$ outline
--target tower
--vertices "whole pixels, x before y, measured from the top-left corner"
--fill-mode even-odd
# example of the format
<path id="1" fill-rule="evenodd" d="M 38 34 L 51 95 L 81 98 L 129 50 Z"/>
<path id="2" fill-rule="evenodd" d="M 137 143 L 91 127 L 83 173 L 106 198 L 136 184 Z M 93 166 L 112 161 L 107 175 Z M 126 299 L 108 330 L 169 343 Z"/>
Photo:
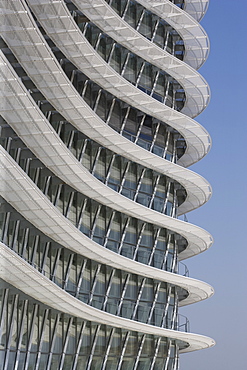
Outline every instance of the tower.
<path id="1" fill-rule="evenodd" d="M 178 307 L 208 298 L 214 292 L 208 284 L 188 277 L 187 269 L 179 262 L 209 249 L 213 239 L 206 231 L 180 218 L 188 212 L 204 204 L 211 196 L 211 188 L 205 179 L 186 168 L 204 157 L 210 148 L 210 136 L 193 118 L 207 106 L 210 94 L 207 83 L 197 71 L 206 59 L 209 47 L 207 35 L 198 22 L 207 9 L 207 1 L 186 1 L 62 0 L 6 0 L 1 2 L 1 168 L 1 278 L 1 318 L 0 369 L 133 370 L 178 370 L 179 353 L 210 347 L 215 343 L 212 339 L 188 332 L 188 322 L 179 318 Z"/>

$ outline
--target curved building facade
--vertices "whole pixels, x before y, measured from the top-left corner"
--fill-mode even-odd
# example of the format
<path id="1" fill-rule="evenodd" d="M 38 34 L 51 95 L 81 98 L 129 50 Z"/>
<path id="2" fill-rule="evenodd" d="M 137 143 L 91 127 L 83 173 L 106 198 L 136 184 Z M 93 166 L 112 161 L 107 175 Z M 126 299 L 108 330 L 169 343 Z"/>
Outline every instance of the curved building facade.
<path id="1" fill-rule="evenodd" d="M 0 188 L 1 212 L 0 270 L 1 274 L 0 347 L 0 370 L 179 370 L 179 353 L 198 350 L 215 345 L 211 338 L 189 332 L 188 320 L 178 314 L 179 307 L 204 300 L 213 294 L 213 288 L 206 283 L 190 278 L 186 267 L 181 261 L 207 250 L 212 245 L 212 237 L 204 230 L 187 222 L 185 214 L 203 205 L 211 197 L 211 187 L 205 179 L 186 168 L 206 156 L 211 144 L 208 132 L 193 119 L 207 107 L 211 95 L 207 83 L 197 71 L 207 58 L 209 47 L 208 37 L 199 22 L 207 10 L 208 0 L 82 0 L 2 0 L 0 15 L 1 110 L 0 115 L 1 141 L 1 178 Z"/>

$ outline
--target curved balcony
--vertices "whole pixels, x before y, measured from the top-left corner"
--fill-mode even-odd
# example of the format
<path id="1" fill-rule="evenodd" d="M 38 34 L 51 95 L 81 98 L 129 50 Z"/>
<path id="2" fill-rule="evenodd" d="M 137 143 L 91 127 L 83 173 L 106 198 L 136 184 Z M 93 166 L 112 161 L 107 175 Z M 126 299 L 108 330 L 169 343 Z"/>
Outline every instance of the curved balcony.
<path id="1" fill-rule="evenodd" d="M 87 176 L 87 187 L 93 182 L 97 183 L 96 179 L 86 171 L 58 138 L 49 123 L 33 102 L 27 91 L 11 68 L 8 62 L 4 56 L 0 54 L 3 62 L 3 68 L 5 72 L 5 80 L 6 86 L 13 92 L 2 99 L 2 115 L 18 134 L 41 160 L 53 171 L 67 182 L 71 184 L 71 176 L 77 166 L 76 175 L 78 179 L 79 174 L 83 172 L 83 177 Z M 196 208 L 205 203 L 211 197 L 211 188 L 205 179 L 187 169 L 164 160 L 151 153 L 147 154 L 146 150 L 138 147 L 124 138 L 117 134 L 114 134 L 114 130 L 108 128 L 112 135 L 106 139 L 116 143 L 114 147 L 107 145 L 118 153 L 132 160 L 136 159 L 136 162 L 162 173 L 169 175 L 186 189 L 187 195 L 185 202 L 180 207 L 178 213 L 180 214 Z M 12 114 L 13 107 L 17 107 L 18 103 L 18 109 L 24 114 L 17 116 Z M 61 169 L 62 162 L 64 166 L 68 167 L 67 172 Z M 77 182 L 74 177 L 72 184 L 74 187 Z M 97 189 L 100 185 L 102 189 L 106 187 L 102 184 L 97 184 Z M 60 156 L 60 164 L 58 167 L 57 157 Z M 68 160 L 72 164 L 73 162 L 74 167 L 69 167 Z M 81 177 L 79 183 L 85 182 Z M 43 146 L 39 145 L 43 139 Z M 102 190 L 99 191 L 102 197 Z M 16 97 L 17 90 L 19 96 Z M 89 135 L 92 136 L 88 130 Z M 83 189 L 85 190 L 85 184 Z M 108 189 L 108 192 L 112 190 Z"/>
<path id="2" fill-rule="evenodd" d="M 19 16 L 17 20 L 20 24 L 16 26 L 19 41 L 17 44 L 6 26 L 1 28 L 2 36 L 24 68 L 40 90 L 61 114 L 69 121 L 76 125 L 78 120 L 82 124 L 82 116 L 90 125 L 90 136 L 94 135 L 97 140 L 105 138 L 107 129 L 103 123 L 105 134 L 101 134 L 99 139 L 98 132 L 93 133 L 92 129 L 98 131 L 100 127 L 93 125 L 92 120 L 96 121 L 96 114 L 89 110 L 84 100 L 76 93 L 74 88 L 65 76 L 63 71 L 59 64 L 54 60 L 54 56 L 51 52 L 42 35 L 32 25 L 31 16 L 26 8 L 22 9 L 21 3 L 12 3 L 7 5 L 16 8 L 12 9 L 13 14 L 18 11 Z M 169 125 L 179 131 L 186 141 L 187 147 L 181 163 L 194 163 L 204 156 L 210 148 L 210 138 L 206 130 L 193 120 L 185 115 L 170 108 L 152 98 L 128 82 L 105 63 L 101 57 L 96 55 L 92 47 L 86 42 L 81 42 L 82 35 L 79 29 L 77 33 L 79 38 L 77 44 L 74 37 L 65 31 L 64 37 L 67 39 L 66 48 L 63 47 L 61 39 L 61 46 L 66 56 L 69 52 L 69 59 L 81 70 L 90 75 L 93 73 L 93 80 L 115 96 L 149 115 L 167 123 Z M 2 18 L 3 24 L 7 22 L 13 23 L 10 10 L 7 16 L 3 11 Z M 24 42 L 31 39 L 36 40 L 37 43 Z M 42 71 L 43 79 L 40 79 L 40 71 Z M 30 56 L 34 53 L 38 58 Z M 21 27 L 24 22 L 26 28 Z M 23 50 L 26 50 L 24 58 Z M 114 79 L 109 77 L 114 75 Z M 107 134 L 110 138 L 111 133 Z"/>
<path id="3" fill-rule="evenodd" d="M 188 13 L 195 19 L 199 22 L 204 16 L 208 8 L 209 2 L 209 0 L 185 0 L 183 9 Z"/>
<path id="4" fill-rule="evenodd" d="M 137 0 L 84 0 L 26 0 L 14 1 L 2 0 L 0 19 L 1 110 L 0 125 L 1 132 L 0 161 L 1 171 L 0 196 L 0 243 L 1 303 L 0 355 L 5 369 L 18 367 L 51 369 L 55 366 L 75 370 L 79 364 L 86 369 L 161 369 L 178 370 L 179 353 L 211 347 L 215 342 L 210 338 L 189 332 L 189 320 L 178 313 L 178 307 L 198 302 L 212 296 L 213 288 L 206 283 L 190 278 L 187 267 L 181 261 L 206 251 L 214 241 L 208 232 L 177 217 L 205 204 L 211 196 L 211 187 L 204 178 L 185 168 L 205 157 L 211 146 L 211 139 L 206 130 L 193 120 L 208 104 L 210 97 L 209 85 L 197 71 L 207 58 L 209 47 L 208 37 L 199 23 L 207 8 L 208 0 Z"/>
<path id="5" fill-rule="evenodd" d="M 181 61 L 175 56 L 171 55 L 171 53 L 163 50 L 158 46 L 140 33 L 140 27 L 136 30 L 123 19 L 109 6 L 105 2 L 105 0 L 97 0 L 97 7 L 92 8 L 90 0 L 82 2 L 74 0 L 73 3 L 77 6 L 79 10 L 89 18 L 85 23 L 90 21 L 89 19 L 109 36 L 113 38 L 117 42 L 149 62 L 154 65 L 167 72 L 177 80 L 184 88 L 186 95 L 185 105 L 182 108 L 181 112 L 192 117 L 197 116 L 206 107 L 209 102 L 210 92 L 208 84 L 199 73 L 185 62 Z M 86 29 L 81 20 L 77 20 L 80 28 L 83 28 L 83 34 L 86 34 Z M 189 51 L 185 49 L 185 57 Z M 155 40 L 155 33 L 151 39 Z M 129 10 L 124 9 L 124 14 Z M 102 38 L 104 36 L 100 34 Z"/>
<path id="6" fill-rule="evenodd" d="M 62 245 L 67 246 L 69 244 L 71 250 L 93 259 L 120 269 L 124 269 L 128 268 L 129 272 L 139 271 L 143 276 L 147 276 L 172 283 L 180 286 L 189 292 L 189 296 L 183 301 L 183 305 L 191 303 L 195 300 L 207 298 L 213 294 L 213 290 L 211 286 L 193 279 L 157 269 L 137 262 L 104 248 L 101 245 L 90 239 L 80 231 L 67 219 L 60 212 L 37 187 L 25 173 L 8 154 L 5 150 L 0 147 L 1 151 L 1 155 L 0 159 L 4 178 L 0 186 L 1 195 L 20 213 L 40 230 Z M 183 252 L 181 252 L 182 258 L 187 254 L 200 252 L 205 245 L 206 248 L 210 246 L 212 241 L 209 235 L 203 230 L 190 224 L 186 224 L 188 233 L 181 231 L 181 226 L 178 230 L 180 235 L 184 234 L 188 241 L 188 248 Z M 197 233 L 193 235 L 191 229 L 197 228 Z M 174 220 L 181 224 L 180 220 Z M 161 222 L 160 227 L 164 226 Z M 186 281 L 190 281 L 189 285 Z M 153 221 L 157 224 L 156 220 Z"/>
<path id="7" fill-rule="evenodd" d="M 58 309 L 62 312 L 88 320 L 111 326 L 114 321 L 114 327 L 122 328 L 140 332 L 144 334 L 154 334 L 168 338 L 177 339 L 188 343 L 188 347 L 180 352 L 188 352 L 213 346 L 215 342 L 210 338 L 201 335 L 176 331 L 157 327 L 118 317 L 86 305 L 62 290 L 47 278 L 43 276 L 31 266 L 7 247 L 0 243 L 0 252 L 1 256 L 0 263 L 3 279 L 8 282 L 32 297 L 52 308 Z"/>

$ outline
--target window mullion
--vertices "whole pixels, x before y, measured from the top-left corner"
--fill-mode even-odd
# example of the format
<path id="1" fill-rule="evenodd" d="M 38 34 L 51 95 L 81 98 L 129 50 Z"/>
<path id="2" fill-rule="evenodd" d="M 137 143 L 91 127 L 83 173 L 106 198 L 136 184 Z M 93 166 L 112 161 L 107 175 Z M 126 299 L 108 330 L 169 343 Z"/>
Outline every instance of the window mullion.
<path id="1" fill-rule="evenodd" d="M 86 81 L 85 79 L 84 86 L 83 87 L 80 96 L 81 94 L 82 98 L 84 98 L 86 91 L 88 87 L 88 84 L 90 87 L 90 82 L 88 78 Z"/>
<path id="2" fill-rule="evenodd" d="M 166 51 L 168 45 L 169 35 L 169 29 L 168 31 L 167 27 L 165 27 L 166 31 L 165 42 L 164 40 L 164 45 L 163 49 Z"/>
<path id="3" fill-rule="evenodd" d="M 163 314 L 162 322 L 161 323 L 161 327 L 165 328 L 166 319 L 170 303 L 171 297 L 171 291 L 172 289 L 170 285 L 169 286 L 167 290 L 167 298 L 164 311 Z"/>
<path id="4" fill-rule="evenodd" d="M 125 72 L 127 65 L 131 54 L 129 51 L 126 56 L 124 63 L 123 61 L 122 69 L 120 75 L 123 76 Z"/>
<path id="5" fill-rule="evenodd" d="M 141 343 L 140 341 L 138 352 L 136 357 L 135 362 L 133 369 L 133 370 L 137 370 L 138 368 L 139 361 L 143 347 L 146 337 L 146 334 L 143 334 L 142 336 Z"/>
<path id="6" fill-rule="evenodd" d="M 40 268 L 40 272 L 43 274 L 45 274 L 45 267 L 48 254 L 51 244 L 51 242 L 49 241 L 45 243 L 45 246 L 43 255 Z M 50 272 L 49 273 L 50 275 Z"/>
<path id="7" fill-rule="evenodd" d="M 128 330 L 123 341 L 123 343 L 122 352 L 118 363 L 117 368 L 116 370 L 121 370 L 122 366 L 122 364 L 124 356 L 128 342 L 129 336 L 130 336 L 130 332 Z"/>
<path id="8" fill-rule="evenodd" d="M 154 368 L 157 357 L 159 350 L 161 339 L 161 337 L 159 337 L 156 342 L 154 353 L 154 354 L 151 365 L 150 364 L 150 369 L 148 370 L 153 370 Z"/>
<path id="9" fill-rule="evenodd" d="M 94 160 L 93 165 L 91 171 L 92 175 L 96 174 L 95 173 L 96 168 L 98 160 L 100 156 L 102 149 L 102 148 L 103 147 L 99 146 L 95 157 Z"/>
<path id="10" fill-rule="evenodd" d="M 112 38 L 113 43 L 111 48 L 107 62 L 109 65 L 110 65 L 114 51 L 116 47 L 117 42 L 116 44 Z"/>
<path id="11" fill-rule="evenodd" d="M 111 226 L 116 213 L 116 211 L 112 211 L 108 224 L 108 225 L 106 229 L 105 240 L 103 246 L 106 247 L 108 240 L 109 235 L 111 230 Z"/>
<path id="12" fill-rule="evenodd" d="M 127 217 L 125 224 L 123 228 L 123 230 L 119 246 L 118 253 L 119 254 L 121 254 L 123 243 L 126 235 L 127 229 L 129 225 L 130 219 L 130 217 Z"/>
<path id="13" fill-rule="evenodd" d="M 80 163 L 81 163 L 86 150 L 87 145 L 90 141 L 90 139 L 85 139 L 83 144 L 82 147 L 82 148 L 79 155 L 78 160 Z"/>
<path id="14" fill-rule="evenodd" d="M 150 96 L 153 96 L 153 94 L 155 90 L 157 83 L 160 73 L 160 71 L 157 71 L 154 79 L 153 86 L 151 90 Z"/>
<path id="15" fill-rule="evenodd" d="M 156 305 L 157 301 L 160 288 L 161 284 L 161 282 L 159 282 L 158 284 L 157 282 L 155 293 L 154 298 L 150 311 L 149 316 L 147 322 L 147 324 L 150 324 L 151 319 Z"/>
<path id="16" fill-rule="evenodd" d="M 60 359 L 60 361 L 58 366 L 58 370 L 62 370 L 63 368 L 66 352 L 68 344 L 70 331 L 72 325 L 73 319 L 73 317 L 70 317 L 67 325 L 67 329 L 65 334 L 64 345 L 63 343 L 62 353 Z"/>
<path id="17" fill-rule="evenodd" d="M 81 208 L 81 210 L 78 217 L 77 228 L 79 229 L 81 225 L 83 214 L 85 210 L 88 200 L 86 197 L 83 202 L 83 204 Z"/>
<path id="18" fill-rule="evenodd" d="M 133 200 L 136 201 L 136 200 L 138 196 L 142 181 L 146 172 L 146 168 L 143 168 L 141 174 L 137 183 L 137 185 L 134 198 Z"/>
<path id="19" fill-rule="evenodd" d="M 61 314 L 59 312 L 56 316 L 56 317 L 52 333 L 51 337 L 51 341 L 49 349 L 49 352 L 47 362 L 46 370 L 50 370 L 51 368 L 52 357 L 54 352 L 54 348 L 56 337 L 58 327 L 60 319 Z"/>
<path id="20" fill-rule="evenodd" d="M 78 338 L 78 340 L 75 353 L 73 362 L 71 370 L 76 370 L 77 365 L 80 351 L 83 338 L 84 331 L 86 326 L 86 321 L 83 321 L 80 332 Z"/>
<path id="21" fill-rule="evenodd" d="M 166 357 L 164 370 L 168 370 L 169 363 L 171 351 L 171 347 L 172 343 L 170 339 L 167 339 L 168 344 L 167 347 L 167 357 Z"/>
<path id="22" fill-rule="evenodd" d="M 101 370 L 105 370 L 106 369 L 106 365 L 108 358 L 111 347 L 112 342 L 115 331 L 115 330 L 114 326 L 111 330 L 111 333 L 110 333 L 108 342 L 104 358 L 102 365 Z"/>
<path id="23" fill-rule="evenodd" d="M 90 370 L 91 364 L 92 362 L 95 349 L 97 340 L 98 338 L 98 334 L 100 330 L 101 325 L 99 324 L 96 329 L 94 335 L 93 341 L 91 349 L 90 354 L 86 368 L 86 370 Z"/>
<path id="24" fill-rule="evenodd" d="M 165 92 L 164 96 L 164 100 L 163 101 L 165 105 L 167 100 L 170 84 L 170 83 L 166 78 Z"/>
<path id="25" fill-rule="evenodd" d="M 126 113 L 121 126 L 120 130 L 120 134 L 123 135 L 123 130 L 124 132 L 125 127 L 128 117 L 131 107 L 129 105 L 126 110 Z"/>
<path id="26" fill-rule="evenodd" d="M 150 146 L 150 150 L 151 152 L 153 148 L 156 140 L 157 138 L 158 132 L 160 127 L 160 123 L 159 121 L 156 125 L 155 132 L 154 132 L 152 141 Z"/>
<path id="27" fill-rule="evenodd" d="M 69 198 L 69 200 L 66 207 L 64 216 L 67 218 L 68 218 L 68 217 L 72 203 L 75 195 L 75 191 L 71 191 Z"/>
<path id="28" fill-rule="evenodd" d="M 16 220 L 14 230 L 12 242 L 10 247 L 16 252 L 16 244 L 18 237 L 18 235 L 20 227 L 20 220 Z"/>
<path id="29" fill-rule="evenodd" d="M 113 98 L 111 102 L 111 105 L 109 110 L 108 115 L 106 119 L 106 124 L 109 125 L 109 120 L 110 122 L 111 117 L 114 107 L 116 99 L 117 98 Z"/>
<path id="30" fill-rule="evenodd" d="M 160 179 L 161 175 L 157 175 L 156 178 L 155 183 L 154 185 L 152 194 L 149 205 L 149 208 L 151 208 L 156 194 L 157 189 Z"/>
<path id="31" fill-rule="evenodd" d="M 105 311 L 107 302 L 108 300 L 109 293 L 112 285 L 112 281 L 115 274 L 116 269 L 112 269 L 109 279 L 108 284 L 105 295 L 103 304 L 102 309 L 103 310 Z"/>
<path id="32" fill-rule="evenodd" d="M 126 5 L 124 11 L 122 13 L 121 18 L 123 18 L 124 19 L 129 6 L 130 0 L 128 0 L 126 3 Z"/>
<path id="33" fill-rule="evenodd" d="M 105 183 L 107 186 L 109 178 L 111 173 L 111 169 L 113 165 L 114 161 L 116 157 L 116 154 L 112 154 L 112 155 L 108 168 L 106 172 L 106 178 Z"/>
<path id="34" fill-rule="evenodd" d="M 22 150 L 23 149 L 19 147 L 19 148 L 16 149 L 16 154 L 14 159 L 17 164 L 20 165 L 20 159 Z M 25 169 L 24 170 L 26 173 Z"/>
<path id="35" fill-rule="evenodd" d="M 177 157 L 176 142 L 177 140 L 174 134 L 173 145 L 173 149 L 172 162 L 175 163 L 177 162 Z"/>
<path id="36" fill-rule="evenodd" d="M 94 48 L 97 53 L 98 51 L 98 49 L 101 38 L 103 34 L 103 32 L 100 32 L 98 35 L 98 37 Z"/>
<path id="37" fill-rule="evenodd" d="M 41 172 L 41 168 L 39 167 L 37 168 L 36 168 L 35 172 L 34 181 L 33 181 L 36 186 L 38 183 Z"/>
<path id="38" fill-rule="evenodd" d="M 169 251 L 169 246 L 171 239 L 171 235 L 169 232 L 167 239 L 166 251 L 165 252 L 163 262 L 161 268 L 162 269 L 164 270 L 166 262 L 167 262 L 167 259 Z"/>
<path id="39" fill-rule="evenodd" d="M 141 119 L 141 121 L 138 128 L 136 135 L 136 137 L 134 141 L 134 143 L 138 143 L 137 142 L 141 133 L 142 128 L 146 117 L 146 114 L 144 114 Z"/>
<path id="40" fill-rule="evenodd" d="M 52 179 L 52 176 L 50 175 L 48 176 L 47 177 L 45 183 L 44 191 L 43 192 L 45 196 L 48 196 L 49 187 L 50 187 Z"/>
<path id="41" fill-rule="evenodd" d="M 31 256 L 30 261 L 32 265 L 34 265 L 34 261 L 36 257 L 37 251 L 38 246 L 40 241 L 40 235 L 36 235 L 34 239 L 33 247 Z"/>
<path id="42" fill-rule="evenodd" d="M 70 273 L 72 262 L 73 264 L 73 260 L 75 255 L 74 253 L 71 253 L 69 257 L 69 259 L 65 273 L 65 275 L 63 281 L 63 289 L 66 290 L 67 285 Z"/>
<path id="43" fill-rule="evenodd" d="M 91 235 L 91 239 L 93 238 L 96 226 L 97 226 L 97 220 L 102 206 L 99 204 L 94 216 L 94 218 L 92 224 Z"/>
<path id="44" fill-rule="evenodd" d="M 7 139 L 6 150 L 9 154 L 10 153 L 12 141 L 13 141 L 12 137 L 8 137 Z"/>
<path id="45" fill-rule="evenodd" d="M 171 328 L 172 330 L 176 330 L 176 320 L 178 312 L 177 296 L 177 294 L 175 291 L 175 297 L 173 310 L 172 321 L 172 328 Z"/>
<path id="46" fill-rule="evenodd" d="M 77 299 L 79 296 L 80 290 L 83 278 L 83 274 L 87 263 L 87 259 L 84 259 L 80 269 L 80 271 L 78 275 L 78 279 L 77 284 L 75 296 Z"/>
<path id="47" fill-rule="evenodd" d="M 149 260 L 148 263 L 149 267 L 151 265 L 152 259 L 155 252 L 158 240 L 158 238 L 160 234 L 161 228 L 158 228 L 156 231 L 154 238 L 154 242 L 151 253 L 150 254 Z"/>
<path id="48" fill-rule="evenodd" d="M 60 249 L 57 249 L 57 251 L 53 267 L 51 273 L 51 280 L 54 281 L 55 279 L 56 272 L 58 265 L 59 260 L 61 255 L 62 248 L 58 248 Z M 63 281 L 63 276 L 62 279 Z"/>
<path id="49" fill-rule="evenodd" d="M 145 14 L 146 10 L 144 8 L 140 16 L 139 20 L 137 24 L 136 29 L 138 31 L 140 27 L 143 20 L 143 18 Z"/>
<path id="50" fill-rule="evenodd" d="M 136 315 L 138 307 L 140 302 L 141 296 L 143 292 L 144 287 L 146 282 L 146 278 L 143 278 L 141 283 L 137 297 L 134 308 L 133 313 L 131 319 L 134 320 L 135 320 Z"/>
<path id="51" fill-rule="evenodd" d="M 136 83 L 135 81 L 135 85 L 137 88 L 140 81 L 142 74 L 146 64 L 145 60 L 144 63 L 143 61 L 141 67 L 139 71 L 140 72 L 136 71 L 137 72 Z"/>
<path id="52" fill-rule="evenodd" d="M 123 302 L 126 292 L 130 277 L 130 276 L 129 272 L 126 276 L 123 286 L 122 293 L 121 291 L 121 296 L 119 302 L 118 308 L 117 310 L 117 314 L 115 315 L 119 316 L 120 314 Z"/>
<path id="53" fill-rule="evenodd" d="M 165 213 L 168 200 L 169 195 L 170 193 L 171 185 L 171 181 L 169 180 L 167 180 L 168 183 L 166 192 L 166 196 L 164 204 L 162 211 L 162 213 Z"/>
<path id="54" fill-rule="evenodd" d="M 121 180 L 119 189 L 119 193 L 121 193 L 123 189 L 124 183 L 126 179 L 127 172 L 129 171 L 130 166 L 130 162 L 129 160 L 126 164 L 125 168 L 123 172 L 123 175 Z"/>
<path id="55" fill-rule="evenodd" d="M 6 212 L 5 215 L 4 219 L 4 223 L 2 235 L 2 240 L 4 244 L 8 244 L 7 241 L 8 233 L 9 225 L 10 217 L 11 213 L 10 212 Z"/>
<path id="56" fill-rule="evenodd" d="M 67 147 L 70 151 L 71 149 L 71 148 L 75 134 L 76 131 L 74 130 L 72 130 L 70 134 L 70 135 L 67 145 Z"/>
<path id="57" fill-rule="evenodd" d="M 96 269 L 94 275 L 90 291 L 90 294 L 88 302 L 89 306 L 92 303 L 93 297 L 97 282 L 98 276 L 100 272 L 101 266 L 101 264 L 98 264 Z"/>
<path id="58" fill-rule="evenodd" d="M 28 242 L 29 232 L 30 234 L 30 229 L 28 228 L 26 228 L 24 233 L 23 240 L 24 238 L 22 247 L 21 252 L 22 259 L 23 257 L 26 261 L 27 258 L 26 257 L 26 250 Z"/>
<path id="59" fill-rule="evenodd" d="M 45 328 L 47 324 L 47 320 L 49 312 L 49 309 L 45 309 L 44 312 L 42 321 L 41 326 L 40 334 L 39 339 L 39 343 L 38 345 L 36 358 L 34 370 L 38 370 L 39 368 L 40 361 L 41 357 L 41 351 L 43 343 L 44 334 L 45 332 Z M 28 303 L 27 299 L 25 302 Z M 21 345 L 21 342 L 20 343 Z"/>
<path id="60" fill-rule="evenodd" d="M 96 97 L 95 103 L 93 109 L 94 112 L 96 112 L 96 110 L 97 110 L 100 99 L 102 93 L 102 89 L 99 89 L 98 92 L 97 99 Z"/>
<path id="61" fill-rule="evenodd" d="M 32 318 L 31 316 L 30 325 L 30 329 L 28 339 L 26 354 L 24 364 L 24 370 L 27 370 L 28 368 L 28 366 L 30 354 L 32 342 L 34 329 L 35 325 L 35 320 L 37 313 L 38 308 L 38 304 L 34 304 L 33 309 Z"/>
<path id="62" fill-rule="evenodd" d="M 157 30 L 160 22 L 159 18 L 156 22 L 153 32 L 152 39 L 151 37 L 151 42 L 153 42 L 157 32 Z"/>
<path id="63" fill-rule="evenodd" d="M 133 261 L 134 259 L 135 261 L 137 254 L 140 244 L 143 234 L 144 231 L 146 226 L 146 223 L 144 222 L 141 227 L 138 237 L 134 253 L 133 257 Z"/>
<path id="64" fill-rule="evenodd" d="M 74 80 L 76 76 L 77 72 L 77 70 L 75 69 L 73 69 L 71 75 L 70 81 L 74 86 Z"/>
<path id="65" fill-rule="evenodd" d="M 22 310 L 21 312 L 19 326 L 18 340 L 16 346 L 15 366 L 14 370 L 17 370 L 18 367 L 20 354 L 21 348 L 22 339 L 25 325 L 25 321 L 27 316 L 28 300 L 26 298 L 23 302 Z M 36 370 L 36 369 L 37 368 L 33 369 Z"/>
<path id="66" fill-rule="evenodd" d="M 54 204 L 55 208 L 57 205 L 57 203 L 60 198 L 61 192 L 62 192 L 63 184 L 58 184 L 57 190 L 56 193 L 53 204 Z"/>
<path id="67" fill-rule="evenodd" d="M 8 360 L 10 352 L 10 346 L 13 332 L 14 324 L 14 320 L 15 312 L 17 308 L 17 306 L 19 295 L 17 294 L 15 294 L 14 299 L 12 302 L 11 307 L 11 311 L 9 319 L 9 323 L 8 327 L 6 331 L 6 345 L 4 362 L 5 366 L 4 366 L 3 370 L 7 370 L 6 365 L 8 364 Z M 17 322 L 16 324 L 16 331 L 17 329 Z"/>

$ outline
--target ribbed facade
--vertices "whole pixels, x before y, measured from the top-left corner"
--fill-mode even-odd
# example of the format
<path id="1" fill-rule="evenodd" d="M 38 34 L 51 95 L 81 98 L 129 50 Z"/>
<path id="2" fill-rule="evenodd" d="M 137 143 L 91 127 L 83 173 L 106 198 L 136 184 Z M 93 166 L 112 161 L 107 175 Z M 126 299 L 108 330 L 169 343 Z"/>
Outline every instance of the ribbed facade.
<path id="1" fill-rule="evenodd" d="M 0 217 L 1 221 L 0 262 L 1 281 L 0 336 L 0 370 L 178 370 L 180 353 L 206 348 L 215 344 L 211 338 L 189 332 L 188 320 L 178 314 L 178 307 L 198 302 L 211 296 L 214 290 L 207 284 L 189 277 L 187 268 L 181 261 L 207 250 L 212 245 L 212 237 L 204 230 L 187 222 L 186 213 L 204 204 L 211 197 L 211 187 L 204 178 L 186 168 L 206 156 L 211 144 L 209 133 L 193 119 L 208 105 L 210 93 L 207 83 L 197 71 L 207 58 L 209 47 L 207 35 L 199 23 L 206 11 L 209 0 L 12 0 L 0 0 L 0 15 L 1 149 Z"/>

